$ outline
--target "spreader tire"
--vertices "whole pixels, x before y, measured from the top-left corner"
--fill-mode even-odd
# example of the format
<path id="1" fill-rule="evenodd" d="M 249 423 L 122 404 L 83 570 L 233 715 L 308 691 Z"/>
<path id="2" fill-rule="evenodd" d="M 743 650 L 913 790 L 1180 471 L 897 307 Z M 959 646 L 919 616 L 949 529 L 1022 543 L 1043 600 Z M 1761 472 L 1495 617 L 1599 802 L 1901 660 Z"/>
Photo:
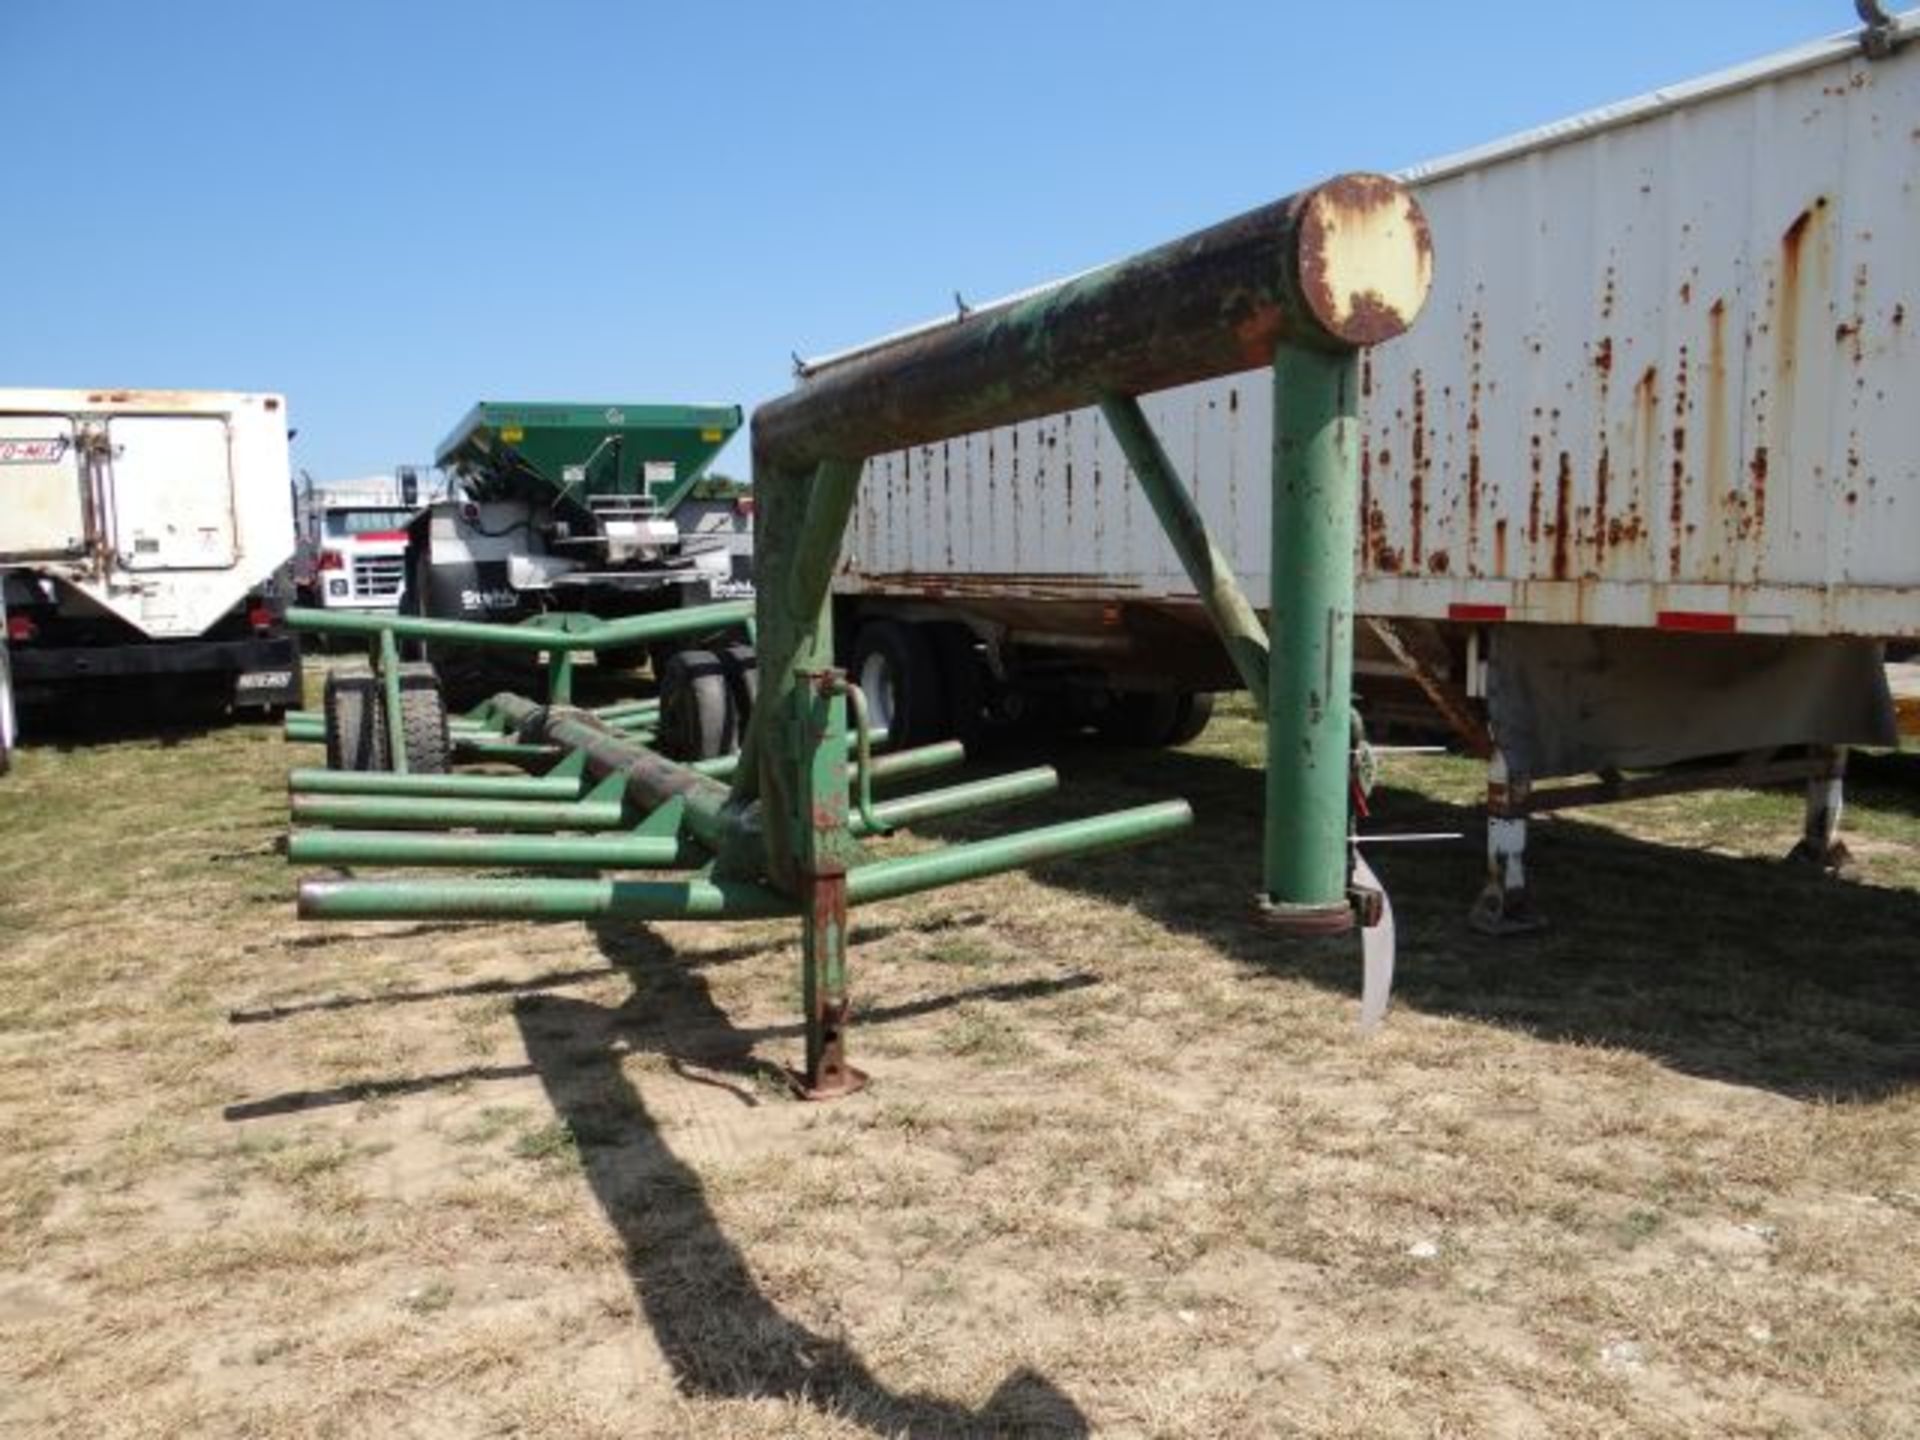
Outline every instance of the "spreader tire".
<path id="1" fill-rule="evenodd" d="M 383 742 L 384 709 L 377 680 L 370 671 L 359 667 L 330 670 L 325 681 L 323 696 L 326 762 L 330 770 L 371 771 L 385 769 L 385 746 Z"/>
<path id="2" fill-rule="evenodd" d="M 450 770 L 451 748 L 446 709 L 438 677 L 432 665 L 424 662 L 408 662 L 400 666 L 401 716 L 408 771 L 415 774 L 444 774 Z"/>
<path id="3" fill-rule="evenodd" d="M 661 718 L 659 736 L 662 747 L 672 757 L 687 761 L 716 758 L 734 751 L 740 729 L 732 687 L 720 657 L 708 649 L 681 650 L 668 660 L 660 681 Z"/>

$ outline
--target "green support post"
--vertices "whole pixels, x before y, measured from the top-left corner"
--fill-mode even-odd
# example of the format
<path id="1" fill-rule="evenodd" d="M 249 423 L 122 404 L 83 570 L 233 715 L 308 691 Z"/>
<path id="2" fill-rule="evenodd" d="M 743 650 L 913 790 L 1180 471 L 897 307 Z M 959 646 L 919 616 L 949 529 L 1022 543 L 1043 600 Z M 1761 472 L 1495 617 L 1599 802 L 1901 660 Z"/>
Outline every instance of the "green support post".
<path id="1" fill-rule="evenodd" d="M 1347 899 L 1353 612 L 1360 434 L 1357 416 L 1358 358 L 1354 352 L 1332 353 L 1282 344 L 1275 353 L 1271 577 L 1273 634 L 1266 763 L 1263 910 L 1274 925 L 1296 933 L 1334 933 L 1351 927 L 1354 915 Z"/>
<path id="2" fill-rule="evenodd" d="M 571 705 L 573 694 L 574 662 L 573 652 L 565 649 L 555 649 L 548 654 L 548 704 L 553 705 Z"/>
<path id="3" fill-rule="evenodd" d="M 1270 652 L 1267 633 L 1237 580 L 1231 560 L 1217 544 L 1136 399 L 1107 394 L 1099 401 L 1102 414 L 1215 626 L 1240 677 L 1260 708 L 1266 709 Z"/>
<path id="4" fill-rule="evenodd" d="M 849 1005 L 846 962 L 848 918 L 847 869 L 858 853 L 849 828 L 845 678 L 840 672 L 828 669 L 796 674 L 790 700 L 794 723 L 786 732 L 798 738 L 799 783 L 793 787 L 797 811 L 790 818 L 803 917 L 802 1000 L 806 1027 L 804 1069 L 793 1077 L 800 1095 L 809 1099 L 836 1098 L 864 1087 L 866 1076 L 846 1061 L 846 1031 Z"/>
<path id="5" fill-rule="evenodd" d="M 384 689 L 389 768 L 392 773 L 404 775 L 408 773 L 399 658 L 397 642 L 391 629 L 384 629 L 379 632 L 378 651 L 379 670 Z"/>

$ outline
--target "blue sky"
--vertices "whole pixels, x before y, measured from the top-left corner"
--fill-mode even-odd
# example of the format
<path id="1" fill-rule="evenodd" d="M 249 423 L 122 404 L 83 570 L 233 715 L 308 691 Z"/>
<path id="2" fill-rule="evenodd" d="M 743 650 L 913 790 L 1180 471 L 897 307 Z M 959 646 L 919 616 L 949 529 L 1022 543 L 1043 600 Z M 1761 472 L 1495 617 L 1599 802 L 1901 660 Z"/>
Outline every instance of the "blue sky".
<path id="1" fill-rule="evenodd" d="M 1172 238 L 1345 169 L 1391 169 L 1854 25 L 1847 0 L 1622 0 L 1618 3 L 1001 3 L 487 3 L 0 1 L 0 131 L 9 141 L 0 230 L 0 385 L 220 387 L 285 391 L 298 433 L 294 460 L 324 481 L 422 458 L 477 398 L 759 402 L 788 387 L 790 353 L 819 354 L 943 312 L 956 290 L 977 301 Z M 746 447 L 736 440 L 720 468 L 743 473 Z"/>

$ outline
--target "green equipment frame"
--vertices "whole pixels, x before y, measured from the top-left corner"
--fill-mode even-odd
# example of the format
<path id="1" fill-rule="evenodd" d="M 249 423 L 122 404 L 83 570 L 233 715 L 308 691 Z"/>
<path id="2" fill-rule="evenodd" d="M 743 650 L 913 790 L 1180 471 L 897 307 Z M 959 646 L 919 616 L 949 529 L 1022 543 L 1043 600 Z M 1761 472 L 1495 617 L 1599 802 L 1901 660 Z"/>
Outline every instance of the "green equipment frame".
<path id="1" fill-rule="evenodd" d="M 455 747 L 474 757 L 514 759 L 543 773 L 521 776 L 292 773 L 294 817 L 305 825 L 288 842 L 293 861 L 331 865 L 508 867 L 615 872 L 591 877 L 309 879 L 300 885 L 299 913 L 316 918 L 458 917 L 800 920 L 806 1053 L 795 1083 L 811 1098 L 847 1094 L 864 1080 L 848 1059 L 848 908 L 1037 863 L 1167 836 L 1192 822 L 1188 804 L 1176 799 L 908 855 L 868 856 L 861 842 L 922 817 L 1020 800 L 1057 783 L 1049 767 L 876 802 L 874 783 L 963 759 L 958 744 L 876 756 L 860 692 L 833 666 L 830 585 L 865 462 L 879 454 L 1080 406 L 1099 404 L 1269 725 L 1262 911 L 1292 933 L 1343 930 L 1378 906 L 1350 882 L 1348 815 L 1353 578 L 1358 499 L 1358 352 L 1403 332 L 1425 301 L 1432 265 L 1424 219 L 1407 189 L 1386 177 L 1351 174 L 1128 260 L 806 372 L 796 390 L 753 415 L 759 693 L 737 758 L 683 765 L 654 751 L 648 701 L 587 711 L 571 704 L 570 653 L 738 623 L 739 612 L 715 606 L 559 630 L 293 612 L 296 627 L 356 630 L 374 640 L 383 678 L 396 673 L 398 639 L 446 639 L 543 649 L 551 656 L 546 702 L 502 693 L 455 723 Z M 1136 396 L 1269 363 L 1275 383 L 1271 640 L 1139 408 Z M 687 871 L 674 879 L 620 872 Z"/>

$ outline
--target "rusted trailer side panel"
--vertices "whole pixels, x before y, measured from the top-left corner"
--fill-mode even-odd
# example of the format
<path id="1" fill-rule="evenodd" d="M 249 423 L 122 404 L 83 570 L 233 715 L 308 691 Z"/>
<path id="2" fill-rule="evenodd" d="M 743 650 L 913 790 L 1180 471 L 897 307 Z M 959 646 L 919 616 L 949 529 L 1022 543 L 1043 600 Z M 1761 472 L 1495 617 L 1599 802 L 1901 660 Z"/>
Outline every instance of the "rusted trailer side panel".
<path id="1" fill-rule="evenodd" d="M 1366 377 L 1367 450 L 1360 609 L 1372 615 L 1828 635 L 1920 636 L 1920 182 L 1920 44 L 1872 61 L 1844 36 L 1409 172 L 1431 223 L 1437 266 L 1433 297 L 1412 335 L 1375 355 Z M 872 460 L 839 585 L 844 592 L 949 596 L 985 590 L 1041 598 L 1185 598 L 1191 590 L 1097 412 L 1079 411 Z M 1251 594 L 1266 594 L 1271 397 L 1263 371 L 1149 397 L 1144 406 Z"/>

